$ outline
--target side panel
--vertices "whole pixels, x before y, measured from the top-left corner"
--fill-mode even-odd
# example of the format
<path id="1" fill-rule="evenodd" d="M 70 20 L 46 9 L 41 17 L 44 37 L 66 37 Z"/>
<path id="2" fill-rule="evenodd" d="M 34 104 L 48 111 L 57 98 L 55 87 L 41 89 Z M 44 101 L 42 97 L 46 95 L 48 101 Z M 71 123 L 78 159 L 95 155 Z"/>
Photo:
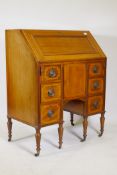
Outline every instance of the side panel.
<path id="1" fill-rule="evenodd" d="M 6 31 L 6 54 L 7 60 L 6 58 L 7 66 L 7 87 L 8 107 L 8 116 L 15 119 L 23 122 L 33 126 L 37 125 L 38 119 L 38 91 L 37 70 L 37 66 L 35 60 L 26 43 L 24 38 L 19 30 L 12 31 Z"/>

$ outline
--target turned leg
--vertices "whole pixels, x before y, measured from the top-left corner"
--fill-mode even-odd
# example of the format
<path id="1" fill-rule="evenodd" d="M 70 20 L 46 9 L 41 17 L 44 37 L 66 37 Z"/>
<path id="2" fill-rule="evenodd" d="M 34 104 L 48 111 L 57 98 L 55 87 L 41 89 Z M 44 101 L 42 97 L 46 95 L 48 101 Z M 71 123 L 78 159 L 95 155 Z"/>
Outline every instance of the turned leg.
<path id="1" fill-rule="evenodd" d="M 70 113 L 71 117 L 71 121 L 70 119 L 71 122 L 71 125 L 74 126 L 73 119 L 73 113 Z"/>
<path id="2" fill-rule="evenodd" d="M 101 127 L 99 136 L 100 138 L 103 134 L 104 130 L 104 122 L 105 120 L 104 113 L 102 113 L 100 119 L 100 125 Z"/>
<path id="3" fill-rule="evenodd" d="M 84 117 L 83 124 L 83 139 L 81 139 L 81 142 L 84 142 L 85 141 L 87 136 L 87 130 L 88 122 L 87 118 L 89 117 Z"/>
<path id="4" fill-rule="evenodd" d="M 59 150 L 62 146 L 62 142 L 63 144 L 62 140 L 63 134 L 63 123 L 60 123 L 59 126 L 58 130 L 59 138 Z"/>
<path id="5" fill-rule="evenodd" d="M 7 128 L 8 126 L 8 140 L 10 143 L 12 136 L 12 123 L 11 118 L 8 117 Z"/>
<path id="6" fill-rule="evenodd" d="M 40 142 L 41 138 L 40 129 L 41 128 L 36 129 L 36 135 L 35 133 L 36 143 L 36 152 L 35 156 L 39 156 L 40 150 Z"/>

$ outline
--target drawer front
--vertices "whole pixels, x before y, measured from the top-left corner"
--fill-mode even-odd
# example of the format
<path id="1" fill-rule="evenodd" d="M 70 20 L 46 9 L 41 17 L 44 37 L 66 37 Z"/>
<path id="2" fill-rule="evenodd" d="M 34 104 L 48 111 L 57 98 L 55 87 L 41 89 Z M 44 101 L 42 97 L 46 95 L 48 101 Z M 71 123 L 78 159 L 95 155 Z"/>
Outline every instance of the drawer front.
<path id="1" fill-rule="evenodd" d="M 88 102 L 88 113 L 89 115 L 95 113 L 102 112 L 103 110 L 103 97 L 101 96 L 97 96 L 93 97 L 89 97 Z"/>
<path id="2" fill-rule="evenodd" d="M 42 81 L 54 81 L 52 80 L 56 81 L 54 80 L 60 80 L 61 78 L 61 66 L 59 65 L 52 65 L 54 66 L 48 65 L 46 65 L 42 67 Z"/>
<path id="3" fill-rule="evenodd" d="M 55 104 L 43 105 L 41 107 L 41 125 L 47 125 L 51 124 L 58 123 L 60 118 L 60 104 L 56 103 Z"/>
<path id="4" fill-rule="evenodd" d="M 104 79 L 102 78 L 96 78 L 94 79 L 90 79 L 89 81 L 88 94 L 91 95 L 95 95 L 99 93 L 103 93 L 104 89 Z"/>
<path id="5" fill-rule="evenodd" d="M 51 83 L 53 84 L 48 84 L 50 85 L 46 84 L 42 85 L 41 88 L 41 102 L 48 102 L 56 100 L 60 100 L 61 96 L 61 84 L 59 83 Z"/>
<path id="6" fill-rule="evenodd" d="M 103 76 L 104 74 L 104 63 L 91 63 L 89 66 L 89 76 L 92 77 L 99 76 Z"/>

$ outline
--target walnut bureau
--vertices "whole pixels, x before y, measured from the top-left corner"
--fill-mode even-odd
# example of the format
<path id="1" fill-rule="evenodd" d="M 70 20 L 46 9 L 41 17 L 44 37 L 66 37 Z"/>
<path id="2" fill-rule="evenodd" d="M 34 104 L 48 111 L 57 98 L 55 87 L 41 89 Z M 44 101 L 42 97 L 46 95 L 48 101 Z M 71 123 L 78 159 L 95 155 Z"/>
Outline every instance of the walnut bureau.
<path id="1" fill-rule="evenodd" d="M 40 151 L 41 128 L 49 125 L 58 124 L 59 148 L 62 146 L 63 126 L 63 110 L 65 109 L 65 105 L 73 101 L 75 104 L 66 109 L 71 112 L 69 109 L 76 105 L 75 100 L 78 100 L 84 104 L 84 139 L 86 138 L 87 120 L 88 116 L 100 113 L 101 115 L 101 134 L 103 133 L 104 125 L 105 99 L 106 70 L 106 57 L 101 49 L 89 31 L 70 31 L 48 30 L 6 30 L 6 51 L 7 73 L 7 78 L 8 116 L 8 140 L 11 141 L 12 133 L 12 119 L 14 119 L 29 125 L 35 128 L 36 132 L 35 136 L 36 140 L 36 156 L 38 156 Z M 79 106 L 76 107 L 79 111 Z"/>

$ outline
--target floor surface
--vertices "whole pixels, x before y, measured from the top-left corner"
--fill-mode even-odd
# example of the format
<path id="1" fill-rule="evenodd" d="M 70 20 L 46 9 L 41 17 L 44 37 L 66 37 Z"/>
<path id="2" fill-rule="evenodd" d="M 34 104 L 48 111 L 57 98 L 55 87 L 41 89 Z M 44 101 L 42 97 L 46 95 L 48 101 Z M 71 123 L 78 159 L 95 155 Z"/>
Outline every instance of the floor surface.
<path id="1" fill-rule="evenodd" d="M 106 120 L 105 126 L 105 130 L 104 135 L 100 138 L 98 137 L 99 125 L 99 117 L 93 118 L 93 117 L 89 119 L 89 124 L 87 141 L 83 143 L 80 142 L 80 138 L 82 137 L 82 119 L 76 116 L 75 117 L 75 125 L 76 126 L 72 127 L 68 119 L 70 114 L 65 113 L 64 133 L 63 138 L 63 146 L 61 150 L 58 149 L 58 135 L 57 130 L 58 126 L 57 125 L 46 127 L 41 130 L 42 135 L 41 142 L 41 150 L 39 158 L 34 156 L 35 146 L 35 130 L 30 127 L 15 121 L 13 121 L 13 133 L 12 142 L 7 142 L 7 134 L 6 119 L 2 119 L 0 130 L 0 175 L 27 175 L 25 174 L 32 175 L 67 175 L 100 175 L 117 175 L 117 136 L 116 138 L 117 130 L 117 125 L 110 121 Z"/>

